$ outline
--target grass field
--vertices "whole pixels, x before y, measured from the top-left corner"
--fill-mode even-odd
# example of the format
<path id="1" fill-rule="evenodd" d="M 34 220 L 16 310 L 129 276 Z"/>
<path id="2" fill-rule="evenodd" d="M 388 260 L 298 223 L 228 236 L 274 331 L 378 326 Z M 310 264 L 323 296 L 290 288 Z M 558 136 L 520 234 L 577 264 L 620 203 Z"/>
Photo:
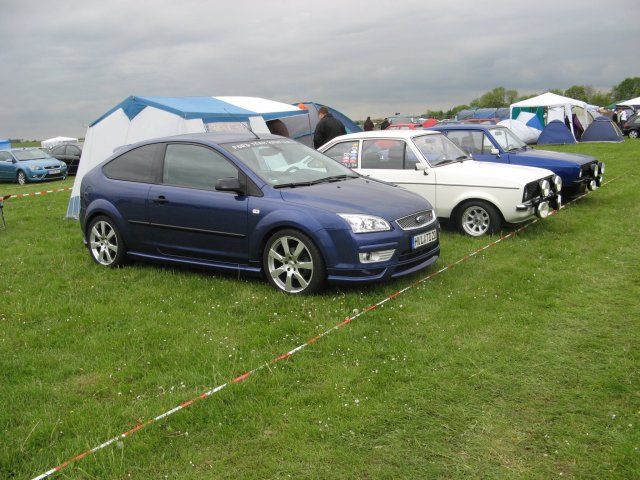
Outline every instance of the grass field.
<path id="1" fill-rule="evenodd" d="M 0 478 L 32 478 L 255 368 L 255 374 L 63 468 L 53 477 L 80 479 L 217 479 L 344 478 L 631 479 L 640 473 L 640 140 L 619 144 L 586 144 L 556 149 L 594 154 L 607 164 L 606 185 L 542 221 L 427 280 L 419 281 L 499 238 L 470 239 L 445 229 L 442 236 L 442 256 L 431 270 L 406 279 L 365 288 L 331 288 L 321 295 L 294 298 L 277 292 L 263 280 L 137 263 L 110 271 L 94 265 L 82 243 L 78 222 L 64 219 L 69 191 L 5 200 L 6 229 L 0 229 L 0 429 Z M 409 290 L 316 341 L 284 361 L 273 360 L 409 285 Z M 72 186 L 71 180 L 40 185 L 0 184 L 0 196 Z"/>

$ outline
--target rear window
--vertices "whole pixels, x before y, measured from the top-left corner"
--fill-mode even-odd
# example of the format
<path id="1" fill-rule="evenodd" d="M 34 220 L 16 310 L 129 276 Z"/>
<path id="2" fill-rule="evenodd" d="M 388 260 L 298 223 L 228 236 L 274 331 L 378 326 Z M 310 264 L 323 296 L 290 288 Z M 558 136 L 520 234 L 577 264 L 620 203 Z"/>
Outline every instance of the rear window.
<path id="1" fill-rule="evenodd" d="M 127 152 L 106 164 L 103 168 L 103 172 L 108 178 L 117 180 L 134 181 L 144 183 L 155 183 L 157 176 L 157 169 L 153 166 L 158 164 L 158 160 L 164 152 L 165 144 L 154 144 L 152 145 L 145 145 Z"/>

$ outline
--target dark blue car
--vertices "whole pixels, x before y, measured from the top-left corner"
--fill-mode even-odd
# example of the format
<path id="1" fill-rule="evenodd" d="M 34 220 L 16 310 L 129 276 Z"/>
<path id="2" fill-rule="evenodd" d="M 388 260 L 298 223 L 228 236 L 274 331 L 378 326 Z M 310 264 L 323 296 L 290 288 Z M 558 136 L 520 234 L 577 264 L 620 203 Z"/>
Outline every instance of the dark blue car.
<path id="1" fill-rule="evenodd" d="M 131 258 L 238 272 L 263 273 L 275 288 L 292 294 L 311 293 L 322 288 L 327 281 L 349 283 L 378 281 L 410 274 L 434 264 L 439 254 L 439 225 L 431 205 L 422 197 L 398 187 L 363 177 L 320 153 L 293 140 L 271 134 L 259 136 L 249 132 L 240 134 L 201 134 L 154 139 L 125 147 L 87 173 L 82 180 L 80 220 L 85 242 L 94 261 L 106 267 L 119 266 Z"/>
<path id="2" fill-rule="evenodd" d="M 494 125 L 453 125 L 437 125 L 429 129 L 441 131 L 450 139 L 476 160 L 546 168 L 561 177 L 563 184 L 563 194 L 571 196 L 589 190 L 596 190 L 602 183 L 605 169 L 605 165 L 592 156 L 579 154 L 550 151 L 534 149 L 522 141 L 510 130 L 504 126 Z"/>

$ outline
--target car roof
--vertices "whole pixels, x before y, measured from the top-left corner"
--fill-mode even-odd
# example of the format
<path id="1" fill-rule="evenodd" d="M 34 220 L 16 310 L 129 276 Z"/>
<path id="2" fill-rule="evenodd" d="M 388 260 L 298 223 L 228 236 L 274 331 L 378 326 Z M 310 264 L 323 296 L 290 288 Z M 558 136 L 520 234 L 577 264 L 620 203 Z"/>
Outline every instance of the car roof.
<path id="1" fill-rule="evenodd" d="M 468 123 L 466 124 L 452 124 L 436 125 L 428 128 L 435 130 L 485 130 L 499 128 L 508 128 L 502 125 L 488 124 L 480 124 Z"/>
<path id="2" fill-rule="evenodd" d="M 441 133 L 436 131 L 425 129 L 396 129 L 392 130 L 378 130 L 354 133 L 340 136 L 333 139 L 332 142 L 338 139 L 362 138 L 366 139 L 371 138 L 396 138 L 409 139 L 420 136 L 429 135 L 441 135 Z"/>
<path id="3" fill-rule="evenodd" d="M 176 135 L 151 139 L 141 143 L 173 142 L 176 141 L 192 141 L 219 144 L 236 142 L 275 139 L 284 139 L 291 140 L 285 137 L 268 133 L 254 133 L 248 130 L 245 132 L 237 132 L 227 133 L 213 132 L 195 133 Z"/>

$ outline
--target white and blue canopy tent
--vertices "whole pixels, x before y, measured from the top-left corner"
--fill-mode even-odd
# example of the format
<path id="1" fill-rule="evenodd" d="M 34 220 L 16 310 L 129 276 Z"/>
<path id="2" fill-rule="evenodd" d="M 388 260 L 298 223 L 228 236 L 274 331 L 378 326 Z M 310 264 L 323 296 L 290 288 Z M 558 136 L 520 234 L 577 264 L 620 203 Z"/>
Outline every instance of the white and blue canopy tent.
<path id="1" fill-rule="evenodd" d="M 516 119 L 522 111 L 530 112 L 537 115 L 543 127 L 545 127 L 551 122 L 557 120 L 563 122 L 568 118 L 569 124 L 568 128 L 575 141 L 575 136 L 572 119 L 572 115 L 575 114 L 585 130 L 592 121 L 592 117 L 588 115 L 586 102 L 555 94 L 551 92 L 546 93 L 510 105 L 510 118 Z"/>
<path id="2" fill-rule="evenodd" d="M 66 217 L 78 219 L 80 207 L 80 186 L 84 174 L 110 156 L 116 148 L 143 140 L 181 134 L 215 131 L 225 132 L 251 129 L 257 133 L 283 133 L 269 128 L 269 124 L 283 118 L 300 116 L 300 123 L 306 129 L 311 130 L 308 111 L 289 104 L 256 97 L 223 96 L 217 97 L 149 97 L 131 96 L 104 114 L 89 126 L 85 137 L 83 151 L 73 187 Z"/>

